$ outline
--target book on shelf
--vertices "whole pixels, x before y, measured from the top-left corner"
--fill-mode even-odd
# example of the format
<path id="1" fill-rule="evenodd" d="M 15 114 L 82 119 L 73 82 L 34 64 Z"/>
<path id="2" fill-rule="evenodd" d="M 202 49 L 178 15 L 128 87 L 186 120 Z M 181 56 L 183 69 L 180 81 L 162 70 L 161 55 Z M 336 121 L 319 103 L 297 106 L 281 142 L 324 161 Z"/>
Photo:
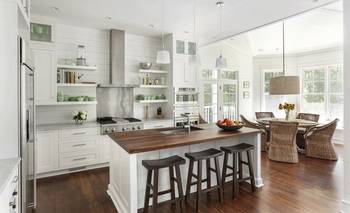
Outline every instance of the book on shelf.
<path id="1" fill-rule="evenodd" d="M 71 71 L 57 70 L 57 83 L 70 83 L 75 84 L 76 82 L 76 73 Z"/>

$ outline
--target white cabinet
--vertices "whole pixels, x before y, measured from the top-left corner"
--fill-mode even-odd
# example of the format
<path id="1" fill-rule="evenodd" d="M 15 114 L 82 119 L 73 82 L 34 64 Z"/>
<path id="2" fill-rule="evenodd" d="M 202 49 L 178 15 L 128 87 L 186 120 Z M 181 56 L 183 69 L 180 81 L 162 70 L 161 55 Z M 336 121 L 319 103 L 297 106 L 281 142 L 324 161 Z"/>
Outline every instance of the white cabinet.
<path id="1" fill-rule="evenodd" d="M 101 135 L 100 138 L 100 163 L 109 162 L 111 158 L 111 143 L 115 142 L 108 136 L 106 135 Z"/>
<path id="2" fill-rule="evenodd" d="M 35 98 L 37 104 L 43 104 L 56 102 L 56 68 L 57 64 L 56 60 L 56 54 L 54 48 L 50 45 L 37 45 L 33 44 L 32 47 L 31 45 L 34 58 L 35 76 Z"/>
<path id="3" fill-rule="evenodd" d="M 36 173 L 43 173 L 55 170 L 59 169 L 58 168 L 58 132 L 59 131 L 56 130 L 52 131 L 41 131 L 37 133 L 36 138 Z"/>
<path id="4" fill-rule="evenodd" d="M 20 198 L 19 197 L 20 193 L 18 189 L 19 189 L 20 184 L 19 183 L 19 169 L 17 165 L 16 167 L 12 172 L 8 180 L 9 180 L 4 187 L 0 193 L 0 212 L 3 213 L 15 213 L 20 212 L 21 206 Z"/>
<path id="5" fill-rule="evenodd" d="M 182 86 L 188 86 L 195 87 L 197 84 L 197 71 L 196 67 L 192 66 L 189 65 L 189 57 L 191 56 L 183 55 L 175 55 L 173 58 L 173 85 L 177 87 Z"/>

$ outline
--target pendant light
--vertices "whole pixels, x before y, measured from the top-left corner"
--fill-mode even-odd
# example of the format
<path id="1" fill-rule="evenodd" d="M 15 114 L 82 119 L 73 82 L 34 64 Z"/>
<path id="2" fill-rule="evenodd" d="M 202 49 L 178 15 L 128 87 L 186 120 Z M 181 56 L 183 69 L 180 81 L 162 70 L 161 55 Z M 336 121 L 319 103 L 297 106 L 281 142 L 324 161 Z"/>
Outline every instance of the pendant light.
<path id="1" fill-rule="evenodd" d="M 164 0 L 160 0 L 162 1 L 161 10 L 161 22 L 162 40 L 162 49 L 157 52 L 156 61 L 157 64 L 169 64 L 170 62 L 170 55 L 169 51 L 165 50 L 164 39 Z"/>
<path id="2" fill-rule="evenodd" d="M 299 76 L 286 76 L 285 52 L 285 24 L 283 20 L 282 28 L 283 46 L 283 76 L 272 78 L 270 81 L 270 85 L 269 94 L 272 95 L 287 95 L 300 94 L 300 83 Z"/>
<path id="3" fill-rule="evenodd" d="M 227 68 L 227 61 L 225 57 L 224 58 L 221 52 L 219 56 L 219 57 L 216 58 L 216 63 L 215 67 L 216 69 L 220 69 Z M 220 8 L 220 29 L 219 36 L 223 35 L 222 34 L 222 11 L 224 4 L 224 2 L 222 1 L 218 1 L 216 4 L 216 6 Z"/>
<path id="4" fill-rule="evenodd" d="M 201 60 L 199 54 L 198 47 L 198 43 L 196 33 L 196 0 L 193 0 L 193 40 L 195 43 L 195 55 L 190 55 L 189 60 L 189 65 L 192 66 L 199 68 L 201 65 Z"/>

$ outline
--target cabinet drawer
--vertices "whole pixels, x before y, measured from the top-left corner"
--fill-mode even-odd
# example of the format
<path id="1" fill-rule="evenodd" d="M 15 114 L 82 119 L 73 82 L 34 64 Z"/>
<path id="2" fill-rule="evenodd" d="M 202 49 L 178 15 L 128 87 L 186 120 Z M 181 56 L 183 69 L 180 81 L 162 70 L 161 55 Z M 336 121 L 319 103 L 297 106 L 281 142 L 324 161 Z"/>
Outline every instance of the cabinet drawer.
<path id="1" fill-rule="evenodd" d="M 60 154 L 59 163 L 61 168 L 65 168 L 69 167 L 69 168 L 73 167 L 86 165 L 91 164 L 98 162 L 99 156 L 98 152 L 94 150 L 88 150 L 90 151 L 86 151 L 78 153 L 62 153 Z"/>
<path id="2" fill-rule="evenodd" d="M 100 134 L 100 129 L 98 128 L 79 128 L 81 129 L 77 129 L 61 130 L 60 133 L 60 138 L 63 140 L 76 138 L 80 138 L 86 136 L 94 136 Z"/>
<path id="3" fill-rule="evenodd" d="M 163 128 L 172 127 L 174 126 L 173 121 L 174 120 L 165 120 L 161 121 L 147 122 L 144 123 L 144 129 L 152 129 Z"/>
<path id="4" fill-rule="evenodd" d="M 96 137 L 92 137 L 84 139 L 71 141 L 65 143 L 61 143 L 59 146 L 59 149 L 60 153 L 67 152 L 73 152 L 90 149 L 97 149 L 98 147 L 98 138 Z"/>

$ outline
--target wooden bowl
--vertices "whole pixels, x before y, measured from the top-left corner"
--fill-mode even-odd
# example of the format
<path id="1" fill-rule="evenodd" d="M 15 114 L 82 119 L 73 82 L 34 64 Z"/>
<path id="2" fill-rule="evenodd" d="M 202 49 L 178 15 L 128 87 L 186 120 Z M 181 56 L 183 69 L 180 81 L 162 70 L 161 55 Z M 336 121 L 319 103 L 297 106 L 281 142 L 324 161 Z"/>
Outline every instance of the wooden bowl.
<path id="1" fill-rule="evenodd" d="M 236 131 L 242 128 L 243 126 L 243 124 L 241 123 L 238 125 L 226 126 L 228 125 L 222 125 L 218 123 L 216 123 L 217 126 L 225 131 Z"/>

